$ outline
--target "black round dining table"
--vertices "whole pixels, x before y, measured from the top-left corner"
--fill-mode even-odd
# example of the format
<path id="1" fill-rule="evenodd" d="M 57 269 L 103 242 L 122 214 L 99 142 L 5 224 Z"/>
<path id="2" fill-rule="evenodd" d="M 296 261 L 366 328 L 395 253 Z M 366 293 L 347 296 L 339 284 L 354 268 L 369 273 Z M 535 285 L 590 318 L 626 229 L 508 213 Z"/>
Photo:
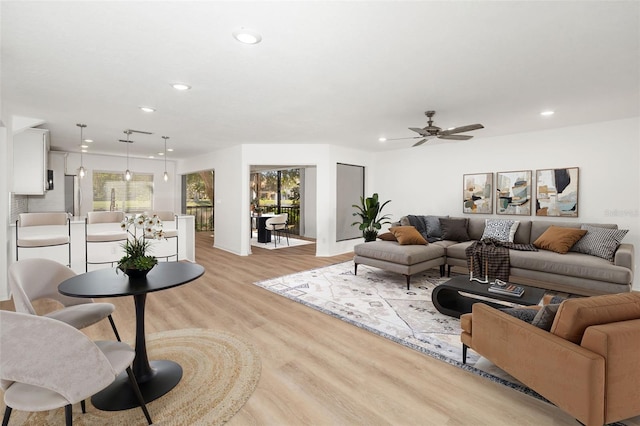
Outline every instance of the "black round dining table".
<path id="1" fill-rule="evenodd" d="M 173 389 L 182 379 L 182 367 L 176 362 L 169 360 L 148 360 L 145 331 L 145 307 L 147 294 L 183 285 L 197 279 L 204 274 L 204 268 L 199 264 L 183 262 L 160 262 L 143 278 L 130 278 L 121 271 L 115 268 L 100 269 L 81 274 L 66 280 L 57 287 L 61 294 L 73 297 L 90 298 L 103 298 L 133 296 L 136 314 L 135 357 L 133 363 L 132 370 L 137 380 L 145 402 L 153 401 Z M 122 373 L 113 384 L 92 397 L 92 403 L 96 408 L 108 411 L 124 410 L 140 406 L 126 375 Z"/>

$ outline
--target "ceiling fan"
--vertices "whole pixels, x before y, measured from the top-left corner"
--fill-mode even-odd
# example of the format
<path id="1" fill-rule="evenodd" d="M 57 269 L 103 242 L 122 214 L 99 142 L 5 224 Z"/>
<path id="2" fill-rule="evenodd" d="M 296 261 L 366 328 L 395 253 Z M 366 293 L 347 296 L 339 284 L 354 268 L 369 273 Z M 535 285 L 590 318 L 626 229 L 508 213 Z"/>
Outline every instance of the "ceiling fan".
<path id="1" fill-rule="evenodd" d="M 483 124 L 474 124 L 456 127 L 444 130 L 438 126 L 434 126 L 432 118 L 435 114 L 435 111 L 426 111 L 425 114 L 428 118 L 427 126 L 423 128 L 416 128 L 412 127 L 408 129 L 421 135 L 408 138 L 404 138 L 388 139 L 388 140 L 411 139 L 422 139 L 413 145 L 413 147 L 421 145 L 431 138 L 435 137 L 440 139 L 453 140 L 467 140 L 472 138 L 474 136 L 466 135 L 460 135 L 460 133 L 476 130 L 484 128 Z"/>

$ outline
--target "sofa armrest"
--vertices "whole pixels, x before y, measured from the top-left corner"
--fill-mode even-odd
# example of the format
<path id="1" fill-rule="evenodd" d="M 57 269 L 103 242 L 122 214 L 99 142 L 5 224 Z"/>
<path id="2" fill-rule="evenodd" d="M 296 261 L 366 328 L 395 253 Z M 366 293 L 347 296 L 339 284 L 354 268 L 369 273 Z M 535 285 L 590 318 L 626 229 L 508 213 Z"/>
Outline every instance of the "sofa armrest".
<path id="1" fill-rule="evenodd" d="M 640 411 L 640 395 L 637 383 L 640 372 L 640 363 L 637 358 L 640 351 L 640 319 L 636 319 L 593 326 L 587 328 L 582 339 L 581 346 L 600 355 L 605 359 L 606 371 L 606 377 L 605 388 L 606 392 L 605 423 L 609 423 L 637 416 Z"/>
<path id="2" fill-rule="evenodd" d="M 633 272 L 634 268 L 634 245 L 626 243 L 622 243 L 618 248 L 614 256 L 614 265 L 619 266 L 625 267 L 629 269 Z"/>
<path id="3" fill-rule="evenodd" d="M 472 309 L 472 343 L 471 348 L 514 377 L 587 425 L 604 423 L 604 408 L 605 362 L 603 357 L 586 349 L 482 303 L 475 303 Z"/>

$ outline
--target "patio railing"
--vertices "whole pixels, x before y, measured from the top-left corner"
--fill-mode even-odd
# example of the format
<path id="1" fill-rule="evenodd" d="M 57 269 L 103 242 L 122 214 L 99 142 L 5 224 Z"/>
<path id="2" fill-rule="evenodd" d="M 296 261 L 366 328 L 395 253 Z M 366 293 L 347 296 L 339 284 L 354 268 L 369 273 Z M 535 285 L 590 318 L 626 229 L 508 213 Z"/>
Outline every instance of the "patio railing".
<path id="1" fill-rule="evenodd" d="M 213 206 L 187 206 L 185 214 L 189 215 L 193 215 L 195 218 L 195 231 L 212 231 L 214 228 L 214 210 Z"/>

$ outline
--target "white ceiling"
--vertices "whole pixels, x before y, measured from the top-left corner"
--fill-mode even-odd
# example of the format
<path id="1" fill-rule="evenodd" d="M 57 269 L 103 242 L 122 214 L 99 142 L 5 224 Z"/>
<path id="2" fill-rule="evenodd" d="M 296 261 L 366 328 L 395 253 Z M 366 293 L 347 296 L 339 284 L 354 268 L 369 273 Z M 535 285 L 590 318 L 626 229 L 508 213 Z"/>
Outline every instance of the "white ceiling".
<path id="1" fill-rule="evenodd" d="M 86 123 L 85 137 L 95 139 L 88 152 L 124 155 L 123 129 L 153 131 L 153 136 L 132 135 L 131 156 L 146 156 L 163 150 L 163 135 L 169 136 L 170 159 L 187 158 L 242 143 L 327 143 L 363 149 L 380 150 L 411 146 L 412 140 L 378 143 L 378 137 L 398 138 L 415 136 L 406 128 L 426 126 L 425 110 L 436 109 L 435 124 L 445 128 L 481 122 L 486 128 L 469 134 L 479 138 L 640 116 L 640 2 L 601 1 L 472 1 L 379 1 L 142 2 L 0 1 L 2 56 L 2 119 L 15 115 L 44 119 L 56 150 L 79 151 L 79 122 Z M 264 39 L 258 45 L 243 45 L 232 39 L 231 32 L 242 26 L 258 30 Z M 181 93 L 169 86 L 178 80 L 194 87 Z M 155 107 L 156 113 L 142 113 L 137 107 L 143 105 Z M 539 112 L 550 108 L 556 115 L 542 119 Z"/>

